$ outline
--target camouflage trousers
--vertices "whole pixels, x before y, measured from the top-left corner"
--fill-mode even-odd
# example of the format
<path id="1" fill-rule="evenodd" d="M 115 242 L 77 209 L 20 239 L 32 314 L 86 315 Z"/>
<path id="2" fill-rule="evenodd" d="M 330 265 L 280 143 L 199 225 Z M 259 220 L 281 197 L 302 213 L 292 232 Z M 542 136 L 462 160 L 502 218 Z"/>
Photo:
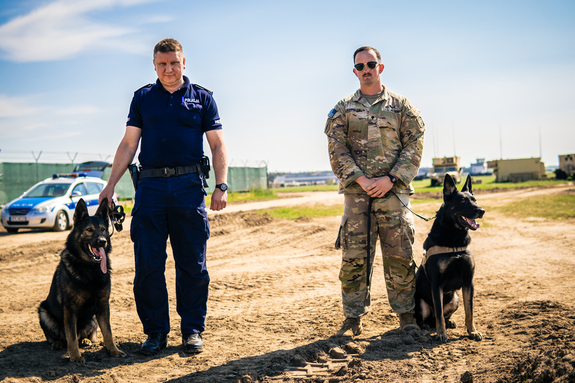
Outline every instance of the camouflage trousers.
<path id="1" fill-rule="evenodd" d="M 391 308 L 398 313 L 404 313 L 414 310 L 415 274 L 415 263 L 413 257 L 413 245 L 415 232 L 412 213 L 402 206 L 398 198 L 390 193 L 382 198 L 374 199 L 372 203 L 371 230 L 370 238 L 371 246 L 371 270 L 372 276 L 376 244 L 379 237 L 383 258 L 383 266 L 388 298 Z M 369 195 L 364 194 L 346 194 L 344 198 L 345 202 L 341 225 L 342 264 L 339 276 L 342 286 L 342 298 L 344 315 L 348 318 L 355 318 L 366 314 L 369 310 L 371 295 L 366 283 L 367 271 L 367 220 Z M 405 205 L 409 206 L 409 196 L 398 194 Z"/>

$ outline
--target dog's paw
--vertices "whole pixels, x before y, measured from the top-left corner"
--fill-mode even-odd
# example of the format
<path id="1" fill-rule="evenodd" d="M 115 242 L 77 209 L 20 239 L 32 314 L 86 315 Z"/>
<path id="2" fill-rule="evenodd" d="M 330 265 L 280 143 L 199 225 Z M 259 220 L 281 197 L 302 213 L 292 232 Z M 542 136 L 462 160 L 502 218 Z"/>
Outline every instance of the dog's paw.
<path id="1" fill-rule="evenodd" d="M 435 339 L 441 342 L 447 342 L 448 340 L 447 333 L 445 332 L 437 332 Z"/>
<path id="2" fill-rule="evenodd" d="M 477 331 L 472 331 L 474 332 L 470 332 L 469 335 L 470 339 L 472 339 L 476 341 L 481 341 L 483 339 L 483 335 L 481 333 Z"/>
<path id="3" fill-rule="evenodd" d="M 446 320 L 446 328 L 453 329 L 455 329 L 457 327 L 455 322 L 453 320 L 449 319 L 450 320 Z"/>
<path id="4" fill-rule="evenodd" d="M 73 362 L 82 364 L 85 363 L 85 359 L 80 355 L 76 356 L 71 356 L 70 359 Z"/>
<path id="5" fill-rule="evenodd" d="M 113 357 L 121 357 L 123 358 L 127 356 L 126 353 L 117 348 L 114 350 L 110 351 L 110 355 Z"/>

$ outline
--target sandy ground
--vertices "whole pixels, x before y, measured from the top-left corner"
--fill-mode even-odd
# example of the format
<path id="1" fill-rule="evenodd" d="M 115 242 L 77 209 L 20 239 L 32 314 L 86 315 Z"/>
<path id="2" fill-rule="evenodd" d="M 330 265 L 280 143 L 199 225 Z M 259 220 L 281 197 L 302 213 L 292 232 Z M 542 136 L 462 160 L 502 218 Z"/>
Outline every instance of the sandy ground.
<path id="1" fill-rule="evenodd" d="M 549 189 L 531 189 L 491 194 L 478 194 L 477 199 L 487 210 L 480 229 L 472 234 L 476 266 L 476 327 L 486 336 L 480 343 L 465 337 L 463 309 L 453 316 L 459 328 L 448 330 L 449 341 L 441 344 L 427 331 L 399 332 L 397 316 L 389 309 L 384 285 L 381 258 L 376 259 L 371 312 L 364 320 L 365 332 L 357 338 L 331 338 L 342 322 L 339 279 L 340 252 L 332 248 L 340 221 L 338 217 L 286 221 L 255 214 L 252 210 L 276 206 L 342 203 L 342 197 L 333 192 L 311 193 L 270 201 L 232 205 L 222 214 L 210 214 L 212 237 L 209 241 L 208 258 L 211 280 L 204 353 L 186 357 L 180 346 L 179 318 L 175 310 L 174 264 L 170 256 L 167 267 L 172 329 L 168 348 L 153 358 L 138 354 L 139 343 L 145 340 L 133 300 L 133 253 L 128 218 L 124 231 L 113 236 L 111 313 L 114 338 L 127 357 L 113 359 L 102 346 L 100 333 L 97 344 L 82 350 L 87 363 L 80 365 L 70 362 L 66 351 L 51 351 L 38 324 L 37 306 L 46 297 L 67 233 L 23 231 L 15 236 L 0 230 L 0 382 L 15 382 L 374 382 L 575 382 L 575 348 L 574 278 L 575 220 L 512 219 L 490 208 L 542 193 L 575 193 L 573 185 Z M 422 243 L 432 224 L 416 218 L 416 260 L 421 258 Z M 415 210 L 429 216 L 440 206 L 438 202 L 413 205 Z"/>

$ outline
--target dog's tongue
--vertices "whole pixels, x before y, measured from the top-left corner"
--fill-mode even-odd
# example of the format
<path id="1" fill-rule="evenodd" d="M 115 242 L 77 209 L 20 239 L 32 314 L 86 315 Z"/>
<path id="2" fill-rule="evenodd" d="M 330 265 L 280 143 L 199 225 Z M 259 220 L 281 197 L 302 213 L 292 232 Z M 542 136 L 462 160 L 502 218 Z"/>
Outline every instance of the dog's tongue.
<path id="1" fill-rule="evenodd" d="M 101 256 L 101 260 L 100 265 L 102 271 L 105 275 L 107 272 L 107 259 L 105 251 L 103 247 L 102 247 L 98 249 L 99 255 Z"/>
<path id="2" fill-rule="evenodd" d="M 465 218 L 469 225 L 473 227 L 474 229 L 478 229 L 480 226 L 480 224 L 475 221 L 475 220 L 467 218 Z"/>

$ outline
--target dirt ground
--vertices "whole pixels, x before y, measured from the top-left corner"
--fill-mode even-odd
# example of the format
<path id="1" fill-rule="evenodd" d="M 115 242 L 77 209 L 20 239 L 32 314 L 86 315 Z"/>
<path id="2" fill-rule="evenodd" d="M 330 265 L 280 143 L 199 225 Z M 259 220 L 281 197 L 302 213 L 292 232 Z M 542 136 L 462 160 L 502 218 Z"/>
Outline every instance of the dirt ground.
<path id="1" fill-rule="evenodd" d="M 533 218 L 517 220 L 490 208 L 542 193 L 575 193 L 575 185 L 547 189 L 528 189 L 475 196 L 487 212 L 471 244 L 476 259 L 475 308 L 476 328 L 486 336 L 480 343 L 466 338 L 463 308 L 453 316 L 458 327 L 448 331 L 449 341 L 441 344 L 427 331 L 399 332 L 398 318 L 389 308 L 384 285 L 381 257 L 376 258 L 371 311 L 364 319 L 365 332 L 357 338 L 331 338 L 343 320 L 338 275 L 341 253 L 333 247 L 339 223 L 338 217 L 286 221 L 255 214 L 250 209 L 284 205 L 342 203 L 343 199 L 334 192 L 309 193 L 271 201 L 231 205 L 224 214 L 210 214 L 212 236 L 208 243 L 208 263 L 211 279 L 204 353 L 189 357 L 182 352 L 178 316 L 175 310 L 174 262 L 169 256 L 167 270 L 172 329 L 168 348 L 154 358 L 139 355 L 138 349 L 145 336 L 137 316 L 133 296 L 134 261 L 128 218 L 123 232 L 113 235 L 111 316 L 114 339 L 128 357 L 112 359 L 103 347 L 100 333 L 97 344 L 82 350 L 86 364 L 70 363 L 66 351 L 51 351 L 38 324 L 37 306 L 46 297 L 67 233 L 22 231 L 14 236 L 0 230 L 0 382 L 13 382 L 327 382 L 575 382 L 575 277 L 575 219 L 558 221 Z M 422 244 L 432 224 L 416 218 L 416 261 L 421 259 Z M 414 210 L 430 215 L 441 205 L 439 201 L 414 205 Z"/>

